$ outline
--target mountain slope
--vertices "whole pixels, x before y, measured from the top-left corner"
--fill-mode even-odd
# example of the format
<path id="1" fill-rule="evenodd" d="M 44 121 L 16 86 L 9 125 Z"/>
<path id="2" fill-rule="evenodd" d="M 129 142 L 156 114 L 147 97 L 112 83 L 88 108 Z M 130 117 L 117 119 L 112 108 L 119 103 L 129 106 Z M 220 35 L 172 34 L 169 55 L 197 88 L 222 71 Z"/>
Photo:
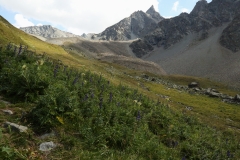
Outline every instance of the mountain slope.
<path id="1" fill-rule="evenodd" d="M 164 19 L 158 12 L 157 13 L 152 5 L 147 11 L 146 13 L 142 11 L 137 11 L 133 13 L 130 17 L 128 17 L 113 25 L 104 30 L 102 33 L 98 34 L 92 36 L 92 39 L 109 40 L 119 41 L 126 40 L 136 39 L 137 38 L 142 37 L 146 34 L 153 30 L 154 30 L 157 25 L 157 23 Z"/>
<path id="2" fill-rule="evenodd" d="M 30 49 L 37 52 L 37 53 L 41 53 L 46 52 L 50 54 L 67 54 L 62 48 L 56 45 L 46 43 L 18 29 L 13 26 L 1 16 L 0 17 L 0 35 L 1 33 L 0 39 L 0 43 L 4 45 L 9 43 L 10 42 L 20 45 L 18 44 L 27 45 L 29 49 Z"/>
<path id="3" fill-rule="evenodd" d="M 37 36 L 43 37 L 47 39 L 52 38 L 71 37 L 78 37 L 78 36 L 68 32 L 62 31 L 58 29 L 53 27 L 50 25 L 45 25 L 41 26 L 36 26 L 24 27 L 20 27 L 21 30 L 29 34 Z"/>
<path id="4" fill-rule="evenodd" d="M 232 1 L 228 0 L 214 0 L 210 3 L 208 3 L 204 0 L 202 0 L 197 2 L 197 3 L 193 10 L 190 14 L 183 13 L 176 17 L 170 19 L 166 19 L 158 23 L 158 27 L 154 31 L 149 33 L 142 39 L 134 42 L 130 45 L 133 51 L 137 56 L 147 60 L 151 60 L 161 65 L 166 72 L 170 74 L 181 74 L 195 76 L 205 77 L 233 84 L 240 84 L 238 80 L 240 76 L 237 71 L 238 66 L 238 61 L 240 57 L 238 53 L 233 54 L 231 51 L 238 51 L 239 41 L 239 36 L 238 27 L 239 22 L 238 13 L 238 8 L 240 8 L 240 1 L 236 0 Z"/>

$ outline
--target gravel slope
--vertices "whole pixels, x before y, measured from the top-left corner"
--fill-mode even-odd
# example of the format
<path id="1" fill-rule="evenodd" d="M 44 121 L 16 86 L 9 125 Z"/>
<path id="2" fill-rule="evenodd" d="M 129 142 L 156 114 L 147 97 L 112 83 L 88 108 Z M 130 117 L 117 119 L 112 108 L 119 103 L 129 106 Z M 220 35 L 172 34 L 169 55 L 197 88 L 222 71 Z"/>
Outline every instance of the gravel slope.
<path id="1" fill-rule="evenodd" d="M 169 74 L 179 74 L 193 76 L 204 77 L 223 82 L 227 83 L 231 85 L 240 85 L 240 69 L 239 71 L 240 63 L 240 52 L 233 53 L 229 50 L 222 47 L 219 43 L 219 39 L 221 35 L 223 30 L 227 25 L 226 24 L 218 28 L 214 28 L 209 31 L 209 36 L 206 40 L 199 41 L 199 34 L 191 34 L 186 37 L 179 43 L 166 50 L 161 48 L 157 48 L 151 53 L 142 58 L 145 60 L 149 60 L 157 63 Z"/>

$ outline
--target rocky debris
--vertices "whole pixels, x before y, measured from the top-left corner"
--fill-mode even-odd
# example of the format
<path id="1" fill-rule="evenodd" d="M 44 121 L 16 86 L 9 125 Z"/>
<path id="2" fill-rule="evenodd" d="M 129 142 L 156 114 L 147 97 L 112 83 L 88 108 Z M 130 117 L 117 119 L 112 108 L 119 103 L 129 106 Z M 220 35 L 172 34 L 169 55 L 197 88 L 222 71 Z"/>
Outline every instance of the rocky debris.
<path id="1" fill-rule="evenodd" d="M 10 127 L 15 130 L 21 132 L 26 132 L 28 129 L 28 127 L 27 127 L 13 123 L 9 122 L 5 122 L 4 125 L 6 127 Z"/>
<path id="2" fill-rule="evenodd" d="M 152 5 L 147 11 L 146 13 L 142 11 L 137 11 L 131 14 L 130 17 L 125 18 L 116 24 L 113 25 L 107 28 L 102 32 L 98 34 L 94 34 L 91 38 L 91 39 L 100 40 L 117 41 L 130 40 L 143 37 L 145 35 L 156 28 L 158 22 L 159 22 L 164 19 L 158 12 L 157 13 Z M 86 34 L 82 36 L 89 37 Z"/>
<path id="3" fill-rule="evenodd" d="M 236 102 L 240 102 L 240 95 L 237 94 L 234 98 L 234 99 Z"/>
<path id="4" fill-rule="evenodd" d="M 188 84 L 188 87 L 191 88 L 195 88 L 199 87 L 199 86 L 198 82 L 190 82 L 192 83 Z"/>
<path id="5" fill-rule="evenodd" d="M 240 47 L 239 42 L 240 44 L 239 37 L 239 16 L 236 16 L 239 14 L 240 2 L 239 0 L 220 0 L 222 1 L 215 0 L 208 4 L 206 0 L 199 0 L 196 5 L 190 14 L 186 13 L 182 13 L 178 16 L 169 19 L 165 19 L 158 23 L 158 25 L 155 29 L 144 36 L 143 42 L 147 44 L 144 45 L 149 45 L 158 47 L 162 47 L 166 49 L 181 41 L 183 38 L 192 33 L 196 33 L 200 34 L 199 40 L 207 39 L 208 35 L 208 31 L 212 28 L 221 26 L 225 23 L 232 22 L 228 28 L 224 31 L 223 36 L 221 42 L 222 45 L 233 50 L 234 51 L 238 51 Z M 144 48 L 139 48 L 138 46 L 138 50 L 132 50 L 137 56 L 140 52 L 144 52 Z M 133 45 L 137 45 L 135 42 Z"/>
<path id="6" fill-rule="evenodd" d="M 47 133 L 40 136 L 39 138 L 42 139 L 46 139 L 47 138 L 56 136 L 56 133 L 54 132 L 50 132 L 52 133 Z"/>
<path id="7" fill-rule="evenodd" d="M 68 32 L 62 31 L 58 29 L 53 27 L 50 25 L 44 25 L 42 26 L 36 26 L 24 27 L 20 27 L 20 31 L 21 30 L 29 34 L 30 34 L 46 38 L 48 39 L 53 38 L 61 38 L 65 37 L 63 38 L 70 37 L 80 37 L 78 36 Z"/>
<path id="8" fill-rule="evenodd" d="M 217 90 L 209 88 L 208 88 L 206 92 L 206 94 L 210 96 L 211 97 L 220 97 L 221 96 L 221 92 L 220 94 Z"/>
<path id="9" fill-rule="evenodd" d="M 236 52 L 240 50 L 240 26 L 239 28 L 240 24 L 240 14 L 236 16 L 233 20 L 228 26 L 229 27 L 225 28 L 220 39 L 220 44 L 225 47 L 231 50 L 232 52 Z"/>
<path id="10" fill-rule="evenodd" d="M 55 148 L 57 145 L 55 144 L 51 141 L 49 142 L 44 142 L 40 144 L 39 149 L 41 151 L 45 151 L 43 152 L 49 151 Z"/>
<path id="11" fill-rule="evenodd" d="M 12 111 L 7 109 L 3 109 L 2 112 L 4 112 L 6 114 L 12 115 L 14 113 Z"/>
<path id="12" fill-rule="evenodd" d="M 192 109 L 192 107 L 187 106 L 185 107 L 187 111 L 188 110 L 191 111 Z"/>
<path id="13" fill-rule="evenodd" d="M 144 74 L 140 77 L 137 77 L 138 80 L 142 79 L 148 81 L 148 82 L 152 82 L 162 84 L 166 86 L 168 90 L 173 88 L 179 90 L 179 92 L 187 92 L 190 94 L 195 94 L 208 95 L 209 97 L 218 98 L 222 99 L 223 102 L 235 104 L 240 104 L 240 95 L 238 95 L 238 94 L 234 97 L 221 93 L 217 90 L 212 88 L 205 89 L 203 88 L 199 88 L 199 86 L 195 88 L 190 88 L 189 86 L 183 85 L 177 85 L 173 83 L 160 78 L 154 77 L 152 77 L 146 74 Z M 163 95 L 157 95 L 161 97 L 162 98 L 167 99 L 170 97 Z M 194 82 L 194 84 L 196 83 L 198 82 Z M 151 80 L 154 79 L 154 81 Z"/>

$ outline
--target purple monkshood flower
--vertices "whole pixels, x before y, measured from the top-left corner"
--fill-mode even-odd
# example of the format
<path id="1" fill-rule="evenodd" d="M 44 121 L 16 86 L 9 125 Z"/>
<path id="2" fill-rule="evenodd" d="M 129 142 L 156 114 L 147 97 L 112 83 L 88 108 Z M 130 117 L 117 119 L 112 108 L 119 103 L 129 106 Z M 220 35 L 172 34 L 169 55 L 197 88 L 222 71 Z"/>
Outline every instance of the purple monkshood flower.
<path id="1" fill-rule="evenodd" d="M 94 98 L 94 93 L 92 93 L 91 96 L 91 98 Z"/>
<path id="2" fill-rule="evenodd" d="M 79 78 L 79 76 L 77 76 L 74 80 L 72 84 L 73 85 L 75 85 L 77 82 Z"/>
<path id="3" fill-rule="evenodd" d="M 231 156 L 231 154 L 229 150 L 227 152 L 227 157 L 230 158 Z"/>
<path id="4" fill-rule="evenodd" d="M 186 160 L 185 155 L 182 159 L 182 160 Z"/>
<path id="5" fill-rule="evenodd" d="M 64 66 L 64 74 L 66 72 L 67 66 Z"/>
<path id="6" fill-rule="evenodd" d="M 101 110 L 103 103 L 103 98 L 100 98 L 100 101 L 99 106 Z"/>
<path id="7" fill-rule="evenodd" d="M 137 118 L 136 118 L 138 121 L 141 120 L 141 116 L 140 111 L 138 111 L 137 116 Z"/>
<path id="8" fill-rule="evenodd" d="M 120 102 L 117 102 L 117 107 L 121 106 L 120 105 Z"/>
<path id="9" fill-rule="evenodd" d="M 113 96 L 112 92 L 110 92 L 109 99 L 110 103 L 112 100 Z"/>
<path id="10" fill-rule="evenodd" d="M 88 98 L 88 94 L 86 94 L 84 100 L 85 101 L 87 101 L 89 97 Z"/>
<path id="11" fill-rule="evenodd" d="M 58 71 L 56 67 L 54 70 L 54 77 L 55 79 Z"/>

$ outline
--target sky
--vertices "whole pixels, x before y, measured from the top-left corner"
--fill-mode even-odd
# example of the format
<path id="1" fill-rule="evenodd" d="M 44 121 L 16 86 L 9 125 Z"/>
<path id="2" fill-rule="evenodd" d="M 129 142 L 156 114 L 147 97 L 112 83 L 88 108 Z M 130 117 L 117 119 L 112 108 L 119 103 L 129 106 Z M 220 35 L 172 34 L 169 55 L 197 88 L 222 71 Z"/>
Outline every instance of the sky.
<path id="1" fill-rule="evenodd" d="M 166 18 L 170 18 L 178 15 L 183 12 L 190 13 L 194 7 L 198 0 L 0 0 L 0 15 L 6 19 L 17 28 L 22 27 L 44 25 L 52 25 L 53 27 L 79 35 L 81 35 L 84 33 L 100 33 L 108 27 L 131 15 L 135 11 L 141 10 L 145 12 L 153 5 L 156 11 L 160 13 L 160 15 Z M 212 0 L 207 0 L 209 4 Z"/>

